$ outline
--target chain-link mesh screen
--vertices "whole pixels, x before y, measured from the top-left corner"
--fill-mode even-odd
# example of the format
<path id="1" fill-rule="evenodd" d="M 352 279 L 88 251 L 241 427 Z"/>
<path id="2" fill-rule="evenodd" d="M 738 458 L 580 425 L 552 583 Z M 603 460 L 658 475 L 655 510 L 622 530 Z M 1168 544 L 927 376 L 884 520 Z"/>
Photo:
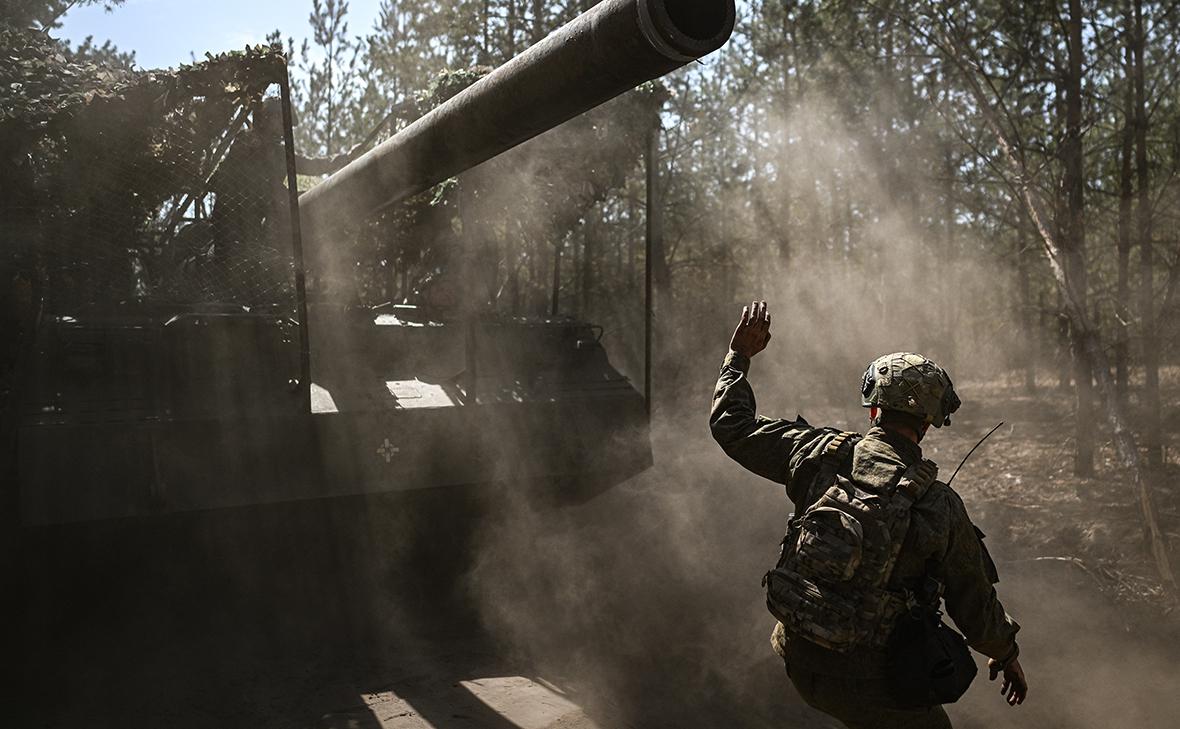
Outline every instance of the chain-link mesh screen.
<path id="1" fill-rule="evenodd" d="M 221 304 L 289 310 L 294 305 L 291 209 L 287 186 L 288 173 L 278 66 L 262 75 L 257 67 L 239 70 L 229 61 L 208 78 L 154 89 L 149 81 L 136 93 L 90 105 L 65 123 L 57 151 L 60 158 L 48 187 L 51 198 L 43 224 L 42 258 L 49 310 L 64 314 L 82 308 L 127 304 L 187 306 Z"/>

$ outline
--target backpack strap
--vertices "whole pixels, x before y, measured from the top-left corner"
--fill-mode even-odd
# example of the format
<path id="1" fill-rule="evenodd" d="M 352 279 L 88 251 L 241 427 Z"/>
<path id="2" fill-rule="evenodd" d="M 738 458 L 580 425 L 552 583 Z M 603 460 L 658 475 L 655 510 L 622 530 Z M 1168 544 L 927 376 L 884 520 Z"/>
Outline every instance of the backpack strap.
<path id="1" fill-rule="evenodd" d="M 819 456 L 807 484 L 806 490 L 802 496 L 806 499 L 806 503 L 796 503 L 796 512 L 791 515 L 790 520 L 794 520 L 797 514 L 801 514 L 821 496 L 836 480 L 837 473 L 850 474 L 851 456 L 855 445 L 862 437 L 860 433 L 843 431 L 838 433 L 824 447 Z M 788 483 L 787 494 L 791 498 L 791 487 Z"/>
<path id="2" fill-rule="evenodd" d="M 892 579 L 893 571 L 910 526 L 909 511 L 921 499 L 936 480 L 938 471 L 937 464 L 927 459 L 920 459 L 904 471 L 893 491 L 894 495 L 902 497 L 893 500 L 891 506 L 896 518 L 905 517 L 905 530 L 895 538 L 883 585 L 889 585 Z M 933 578 L 930 563 L 928 559 L 925 577 L 917 590 L 906 589 L 905 603 L 908 610 L 924 605 L 929 606 L 931 599 L 935 607 L 942 592 L 942 584 Z"/>
<path id="3" fill-rule="evenodd" d="M 821 455 L 821 462 L 815 484 L 826 489 L 834 481 L 836 476 L 845 466 L 850 464 L 855 444 L 861 440 L 863 436 L 855 432 L 844 431 L 837 434 L 827 445 Z"/>
<path id="4" fill-rule="evenodd" d="M 918 502 L 924 495 L 937 478 L 938 472 L 938 465 L 927 459 L 921 459 L 909 467 L 903 474 L 896 487 L 896 492 L 906 497 L 911 505 Z"/>

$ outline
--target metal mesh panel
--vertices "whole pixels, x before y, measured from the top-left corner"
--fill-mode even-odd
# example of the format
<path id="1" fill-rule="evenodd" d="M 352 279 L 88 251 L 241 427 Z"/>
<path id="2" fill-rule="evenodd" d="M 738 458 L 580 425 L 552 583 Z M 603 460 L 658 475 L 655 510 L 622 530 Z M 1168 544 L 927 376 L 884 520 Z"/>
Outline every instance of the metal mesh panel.
<path id="1" fill-rule="evenodd" d="M 63 163 L 48 188 L 56 200 L 41 228 L 48 233 L 42 244 L 48 310 L 60 313 L 125 305 L 189 307 L 216 304 L 292 311 L 294 304 L 291 212 L 281 104 L 277 79 L 234 83 L 232 71 L 219 76 L 219 83 L 169 89 L 143 102 L 143 94 L 102 104 L 72 120 L 58 150 Z"/>

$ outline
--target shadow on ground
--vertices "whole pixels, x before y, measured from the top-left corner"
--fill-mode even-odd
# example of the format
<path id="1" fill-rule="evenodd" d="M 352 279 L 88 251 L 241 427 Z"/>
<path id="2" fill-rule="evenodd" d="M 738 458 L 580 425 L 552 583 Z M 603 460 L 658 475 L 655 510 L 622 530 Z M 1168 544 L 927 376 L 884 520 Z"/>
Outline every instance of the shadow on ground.
<path id="1" fill-rule="evenodd" d="M 789 507 L 780 488 L 737 470 L 715 454 L 703 433 L 690 438 L 663 436 L 656 468 L 581 506 L 540 510 L 503 488 L 478 501 L 466 493 L 438 491 L 411 497 L 371 497 L 24 531 L 16 548 L 12 627 L 16 628 L 16 699 L 3 724 L 19 727 L 177 727 L 461 729 L 788 727 L 827 729 L 835 724 L 801 705 L 767 643 L 771 623 L 757 582 L 773 557 Z M 1028 562 L 1018 522 L 1027 518 L 994 508 L 977 486 L 989 470 L 977 467 L 960 478 L 968 508 L 978 515 L 1003 573 L 1000 596 L 1024 627 L 1021 640 L 1032 689 L 1026 706 L 1008 709 L 984 671 L 965 699 L 948 710 L 960 729 L 1001 725 L 1042 729 L 1095 729 L 1113 726 L 1173 727 L 1180 707 L 1175 620 L 1149 611 L 1121 607 L 1095 589 L 1091 576 L 1062 562 Z"/>

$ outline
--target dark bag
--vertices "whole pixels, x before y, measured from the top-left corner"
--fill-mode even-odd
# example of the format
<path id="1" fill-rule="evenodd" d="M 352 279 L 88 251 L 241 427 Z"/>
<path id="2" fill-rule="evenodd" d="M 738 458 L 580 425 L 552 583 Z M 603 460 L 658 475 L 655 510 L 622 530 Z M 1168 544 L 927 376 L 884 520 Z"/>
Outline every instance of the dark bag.
<path id="1" fill-rule="evenodd" d="M 899 618 L 886 649 L 890 666 L 889 674 L 895 698 L 905 707 L 929 706 L 956 702 L 967 690 L 977 674 L 977 667 L 964 637 L 941 621 L 940 611 L 927 607 L 918 607 Z"/>

